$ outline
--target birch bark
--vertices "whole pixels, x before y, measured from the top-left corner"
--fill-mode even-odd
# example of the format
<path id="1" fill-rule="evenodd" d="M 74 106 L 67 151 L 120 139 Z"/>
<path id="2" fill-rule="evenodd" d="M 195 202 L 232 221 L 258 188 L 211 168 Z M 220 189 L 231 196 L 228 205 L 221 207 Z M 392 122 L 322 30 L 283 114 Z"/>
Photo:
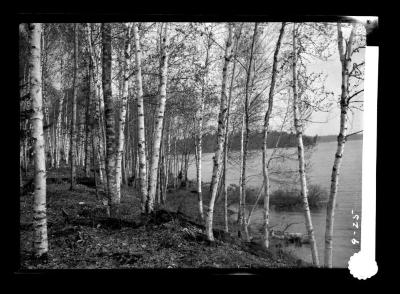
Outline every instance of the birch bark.
<path id="1" fill-rule="evenodd" d="M 270 187 L 270 183 L 268 171 L 267 148 L 267 139 L 269 127 L 269 123 L 272 111 L 273 105 L 274 92 L 275 88 L 277 72 L 278 56 L 285 27 L 286 23 L 283 21 L 280 31 L 277 43 L 275 49 L 273 60 L 273 64 L 271 82 L 268 100 L 268 106 L 267 111 L 265 115 L 264 122 L 264 128 L 263 132 L 264 136 L 263 141 L 263 169 L 264 191 L 264 209 L 263 213 L 264 221 L 264 232 L 263 245 L 265 248 L 269 248 L 269 209 Z"/>
<path id="2" fill-rule="evenodd" d="M 310 241 L 312 257 L 313 264 L 318 267 L 319 265 L 319 261 L 317 248 L 314 233 L 308 201 L 308 194 L 306 177 L 305 166 L 304 149 L 302 137 L 302 127 L 299 120 L 298 113 L 298 105 L 297 76 L 296 66 L 297 60 L 296 40 L 296 36 L 295 23 L 293 25 L 293 62 L 292 66 L 293 74 L 293 109 L 294 125 L 296 133 L 298 149 L 298 153 L 299 171 L 301 186 L 301 197 L 302 195 L 304 213 L 305 217 L 306 227 Z"/>
<path id="3" fill-rule="evenodd" d="M 123 72 L 124 72 L 122 92 L 122 100 L 121 109 L 119 117 L 118 134 L 117 156 L 116 171 L 116 180 L 117 198 L 119 203 L 121 196 L 121 184 L 122 174 L 121 170 L 122 166 L 122 159 L 124 151 L 125 135 L 124 131 L 125 127 L 128 92 L 129 74 L 131 51 L 131 33 L 132 23 L 126 23 L 125 26 L 126 31 L 125 40 L 124 54 L 123 61 Z"/>
<path id="4" fill-rule="evenodd" d="M 61 136 L 61 131 L 62 113 L 64 97 L 65 93 L 64 92 L 62 77 L 63 79 L 63 60 L 61 57 L 61 93 L 59 103 L 57 121 L 56 133 L 55 142 L 55 147 L 56 151 L 55 158 L 55 165 L 58 170 L 60 163 L 60 154 L 61 150 L 60 146 Z"/>
<path id="5" fill-rule="evenodd" d="M 165 22 L 164 30 L 164 34 L 162 42 L 161 53 L 161 78 L 159 90 L 160 96 L 156 111 L 157 118 L 155 123 L 153 144 L 152 153 L 151 163 L 149 171 L 150 174 L 149 179 L 149 189 L 146 210 L 147 213 L 151 213 L 154 209 L 153 205 L 156 194 L 156 189 L 158 169 L 159 165 L 160 147 L 161 141 L 166 98 L 167 82 L 168 53 L 168 28 L 169 24 Z"/>
<path id="6" fill-rule="evenodd" d="M 214 160 L 212 177 L 215 181 L 212 181 L 211 193 L 211 197 L 208 209 L 206 220 L 206 233 L 208 241 L 214 241 L 213 228 L 213 217 L 215 200 L 217 192 L 219 180 L 222 168 L 221 164 L 222 160 L 223 149 L 225 128 L 226 121 L 227 103 L 226 85 L 227 79 L 227 73 L 229 65 L 231 59 L 232 35 L 232 25 L 228 23 L 228 36 L 226 44 L 225 53 L 225 58 L 222 75 L 222 84 L 221 91 L 220 108 L 218 120 L 217 141 L 215 152 Z"/>
<path id="7" fill-rule="evenodd" d="M 349 95 L 349 74 L 351 70 L 351 59 L 352 47 L 355 25 L 353 23 L 349 38 L 349 39 L 346 43 L 345 51 L 344 52 L 343 41 L 344 40 L 340 23 L 337 24 L 338 40 L 338 48 L 341 66 L 341 91 L 340 106 L 341 110 L 340 119 L 340 130 L 337 139 L 337 147 L 331 177 L 331 184 L 329 197 L 327 205 L 326 224 L 325 241 L 324 262 L 326 267 L 331 268 L 332 266 L 332 254 L 333 244 L 332 239 L 333 235 L 334 215 L 334 210 L 336 203 L 337 192 L 339 180 L 339 174 L 345 145 L 348 126 L 348 115 L 349 103 L 348 99 Z"/>
<path id="8" fill-rule="evenodd" d="M 137 92 L 138 130 L 138 148 L 139 170 L 139 182 L 141 197 L 141 212 L 145 214 L 145 209 L 146 203 L 148 196 L 147 184 L 146 159 L 146 151 L 145 128 L 144 115 L 143 92 L 142 84 L 141 63 L 141 51 L 139 35 L 138 30 L 138 24 L 134 22 L 133 27 L 133 32 L 135 43 L 135 54 L 136 66 Z"/>
<path id="9" fill-rule="evenodd" d="M 33 226 L 34 230 L 33 239 L 33 244 L 34 256 L 39 257 L 46 255 L 48 251 L 47 222 L 46 211 L 46 176 L 45 153 L 43 125 L 43 111 L 41 66 L 40 62 L 41 54 L 41 23 L 29 23 L 29 30 L 30 56 L 29 60 L 30 76 L 30 96 L 32 100 L 32 108 L 33 112 L 31 117 L 32 131 L 32 138 L 34 142 L 34 163 L 35 185 L 33 209 Z"/>
<path id="10" fill-rule="evenodd" d="M 74 67 L 73 86 L 72 115 L 71 119 L 70 142 L 69 151 L 70 153 L 69 157 L 71 169 L 71 181 L 70 190 L 74 189 L 76 182 L 76 151 L 77 137 L 76 130 L 77 108 L 77 82 L 78 60 L 78 23 L 74 23 Z"/>
<path id="11" fill-rule="evenodd" d="M 90 58 L 90 74 L 92 81 L 94 85 L 94 91 L 95 95 L 94 99 L 95 111 L 94 116 L 97 123 L 98 128 L 96 128 L 96 143 L 99 160 L 99 179 L 102 184 L 104 180 L 103 175 L 106 175 L 105 164 L 105 157 L 104 142 L 105 142 L 103 134 L 104 126 L 102 118 L 102 108 L 104 105 L 102 106 L 101 91 L 101 80 L 98 75 L 98 70 L 94 70 L 97 65 L 95 54 L 92 44 L 91 30 L 91 26 L 88 22 L 86 25 L 86 32 L 88 41 L 88 45 Z"/>
<path id="12" fill-rule="evenodd" d="M 247 70 L 246 85 L 245 90 L 244 113 L 244 117 L 245 131 L 243 147 L 242 166 L 241 187 L 242 185 L 242 199 L 240 208 L 242 217 L 242 228 L 245 232 L 247 241 L 249 237 L 247 232 L 245 211 L 246 187 L 246 175 L 247 159 L 247 155 L 249 136 L 250 131 L 249 118 L 249 101 L 250 97 L 249 92 L 251 91 L 250 86 L 250 79 L 251 75 L 255 40 L 256 40 L 258 23 L 255 23 L 252 41 L 250 55 L 249 64 Z"/>
<path id="13" fill-rule="evenodd" d="M 111 83 L 111 66 L 112 62 L 111 39 L 111 23 L 102 23 L 102 44 L 103 48 L 102 53 L 102 82 L 104 99 L 105 109 L 106 135 L 106 147 L 107 153 L 106 164 L 108 195 L 109 214 L 112 218 L 118 215 L 118 205 L 119 203 L 116 188 L 116 146 L 114 108 L 113 101 Z"/>

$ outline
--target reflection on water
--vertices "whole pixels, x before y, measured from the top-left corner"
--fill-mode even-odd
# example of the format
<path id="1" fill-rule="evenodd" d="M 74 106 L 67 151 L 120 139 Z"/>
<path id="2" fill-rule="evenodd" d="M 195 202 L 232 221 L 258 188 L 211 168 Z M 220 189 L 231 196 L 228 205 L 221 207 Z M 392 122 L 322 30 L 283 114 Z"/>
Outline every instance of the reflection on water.
<path id="1" fill-rule="evenodd" d="M 360 249 L 360 244 L 354 245 L 350 241 L 354 236 L 360 241 L 360 230 L 353 227 L 352 210 L 361 216 L 362 140 L 356 140 L 346 142 L 340 173 L 337 201 L 337 206 L 335 210 L 335 217 L 333 243 L 333 267 L 347 267 L 349 258 Z M 318 143 L 310 158 L 311 168 L 309 172 L 310 183 L 320 185 L 326 189 L 330 187 L 331 172 L 336 148 L 336 142 Z M 271 210 L 270 225 L 283 225 L 291 223 L 299 223 L 289 227 L 288 231 L 306 233 L 303 213 L 294 211 L 288 212 Z M 320 263 L 323 264 L 324 241 L 326 217 L 326 209 L 311 212 L 319 254 Z M 247 170 L 249 177 L 248 185 L 254 187 L 260 187 L 262 183 L 261 168 L 261 152 L 252 155 Z M 202 161 L 202 177 L 205 182 L 210 181 L 212 170 L 212 154 L 204 154 Z M 231 161 L 228 167 L 228 184 L 239 184 L 239 166 Z M 303 247 L 290 247 L 298 257 L 311 262 L 311 255 L 309 246 L 303 244 Z M 257 232 L 262 221 L 262 209 L 257 209 L 253 212 L 251 230 Z M 191 164 L 187 175 L 191 179 L 195 179 L 196 172 L 195 165 Z M 295 167 L 296 161 L 286 161 L 286 166 Z M 277 188 L 280 184 L 276 182 L 272 184 L 272 189 Z M 233 211 L 236 207 L 230 207 Z"/>

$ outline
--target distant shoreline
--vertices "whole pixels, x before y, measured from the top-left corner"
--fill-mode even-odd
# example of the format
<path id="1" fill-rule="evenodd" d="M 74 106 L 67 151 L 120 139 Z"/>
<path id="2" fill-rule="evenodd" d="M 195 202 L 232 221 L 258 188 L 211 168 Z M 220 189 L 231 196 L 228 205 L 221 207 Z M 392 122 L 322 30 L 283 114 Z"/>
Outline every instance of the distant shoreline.
<path id="1" fill-rule="evenodd" d="M 337 140 L 337 135 L 328 135 L 324 136 L 318 136 L 317 139 L 317 143 L 332 142 L 336 142 Z M 348 137 L 347 141 L 361 140 L 363 139 L 363 135 L 361 134 L 356 134 L 349 137 Z"/>

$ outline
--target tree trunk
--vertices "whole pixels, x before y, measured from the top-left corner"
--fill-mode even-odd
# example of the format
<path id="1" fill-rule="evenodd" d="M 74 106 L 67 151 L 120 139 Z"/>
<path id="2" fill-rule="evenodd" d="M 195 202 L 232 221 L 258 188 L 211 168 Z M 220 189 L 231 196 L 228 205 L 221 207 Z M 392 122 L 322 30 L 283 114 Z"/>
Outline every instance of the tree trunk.
<path id="1" fill-rule="evenodd" d="M 60 165 L 61 149 L 60 143 L 61 139 L 61 132 L 62 128 L 61 127 L 62 117 L 62 113 L 64 97 L 65 94 L 63 88 L 64 90 L 62 78 L 63 78 L 63 60 L 61 57 L 61 94 L 59 102 L 58 112 L 57 121 L 56 133 L 55 142 L 55 147 L 56 151 L 55 158 L 55 165 L 57 169 L 58 169 Z"/>
<path id="2" fill-rule="evenodd" d="M 212 181 L 211 193 L 211 197 L 208 210 L 206 221 L 206 229 L 207 239 L 210 241 L 214 241 L 213 230 L 213 218 L 215 199 L 216 197 L 219 179 L 222 168 L 221 164 L 222 162 L 222 157 L 224 140 L 224 136 L 225 130 L 227 105 L 226 100 L 227 100 L 226 89 L 227 73 L 231 57 L 232 33 L 232 25 L 228 23 L 228 36 L 226 44 L 225 53 L 225 59 L 222 76 L 222 84 L 220 104 L 220 108 L 218 120 L 217 140 L 217 144 L 215 150 L 212 178 L 214 178 L 214 181 Z"/>
<path id="3" fill-rule="evenodd" d="M 268 171 L 267 148 L 267 139 L 270 119 L 273 107 L 273 102 L 276 79 L 277 74 L 278 54 L 280 49 L 281 41 L 283 36 L 286 23 L 283 21 L 280 31 L 274 54 L 273 63 L 271 82 L 268 100 L 268 106 L 267 111 L 265 115 L 264 122 L 264 128 L 263 132 L 264 136 L 263 141 L 263 169 L 264 191 L 264 232 L 263 245 L 265 248 L 269 248 L 269 209 L 270 187 L 270 183 Z"/>
<path id="4" fill-rule="evenodd" d="M 126 31 L 123 64 L 123 71 L 124 75 L 123 79 L 122 102 L 119 118 L 118 133 L 117 157 L 116 170 L 116 178 L 117 200 L 119 204 L 121 195 L 121 186 L 122 172 L 121 174 L 123 152 L 124 152 L 125 135 L 124 131 L 125 127 L 128 92 L 129 75 L 131 44 L 131 33 L 132 23 L 126 23 L 125 26 Z"/>
<path id="5" fill-rule="evenodd" d="M 343 37 L 340 23 L 337 24 L 338 38 L 338 49 L 340 58 L 342 79 L 341 88 L 340 109 L 341 107 L 340 122 L 340 130 L 337 139 L 337 147 L 331 177 L 331 184 L 329 197 L 327 205 L 326 223 L 325 242 L 324 262 L 326 267 L 332 268 L 332 252 L 333 246 L 332 242 L 334 219 L 334 209 L 336 204 L 336 200 L 339 178 L 339 174 L 346 140 L 348 119 L 347 115 L 349 107 L 348 99 L 349 93 L 349 74 L 351 70 L 351 57 L 353 37 L 355 28 L 353 24 L 349 39 L 346 43 L 345 53 L 343 50 Z"/>
<path id="6" fill-rule="evenodd" d="M 76 182 L 76 154 L 77 136 L 76 132 L 77 106 L 77 82 L 78 60 L 78 23 L 74 23 L 74 65 L 73 88 L 72 112 L 71 124 L 70 139 L 70 145 L 69 150 L 70 154 L 69 157 L 71 169 L 71 181 L 70 190 L 74 189 Z"/>
<path id="7" fill-rule="evenodd" d="M 91 98 L 90 100 L 91 94 L 91 84 L 90 75 L 90 71 L 89 69 L 88 76 L 88 90 L 86 103 L 85 122 L 85 153 L 84 151 L 85 157 L 84 167 L 85 171 L 85 176 L 88 177 L 90 176 L 90 163 L 89 150 L 90 152 L 89 145 L 90 147 L 89 142 L 90 138 L 89 134 L 91 131 L 91 125 L 89 122 L 90 120 L 89 115 L 90 117 Z"/>
<path id="8" fill-rule="evenodd" d="M 146 208 L 146 213 L 151 213 L 153 210 L 153 203 L 155 198 L 158 169 L 159 157 L 164 115 L 165 107 L 167 84 L 167 77 L 168 55 L 168 23 L 165 23 L 164 34 L 161 51 L 161 81 L 159 89 L 160 96 L 156 111 L 157 115 L 154 131 L 154 135 L 151 162 L 150 169 L 149 186 L 149 190 Z"/>
<path id="9" fill-rule="evenodd" d="M 293 109 L 294 125 L 296 133 L 298 149 L 299 173 L 300 177 L 301 187 L 301 194 L 303 202 L 303 206 L 305 217 L 306 227 L 310 240 L 311 251 L 313 264 L 318 267 L 319 265 L 318 253 L 317 249 L 311 217 L 310 210 L 308 202 L 308 194 L 306 177 L 305 166 L 304 149 L 302 137 L 302 127 L 299 120 L 298 115 L 298 106 L 297 77 L 296 67 L 297 57 L 296 45 L 295 22 L 293 25 L 293 88 Z"/>
<path id="10" fill-rule="evenodd" d="M 104 99 L 105 109 L 106 133 L 106 148 L 107 152 L 106 165 L 109 207 L 110 217 L 116 217 L 118 214 L 118 208 L 119 200 L 116 187 L 116 149 L 115 126 L 114 108 L 113 101 L 111 83 L 111 66 L 112 62 L 111 37 L 111 23 L 102 23 L 102 44 L 103 48 L 102 53 L 102 82 Z"/>
<path id="11" fill-rule="evenodd" d="M 96 143 L 99 160 L 99 179 L 102 184 L 104 180 L 103 175 L 106 175 L 105 162 L 105 140 L 103 115 L 104 103 L 103 99 L 101 97 L 101 79 L 99 76 L 99 67 L 97 63 L 95 55 L 95 51 L 92 45 L 91 26 L 88 22 L 86 26 L 86 31 L 88 42 L 88 46 L 90 58 L 90 73 L 94 86 L 95 98 L 94 102 L 95 106 L 95 120 L 99 129 L 96 132 L 97 140 L 96 138 Z M 105 183 L 106 188 L 108 183 Z M 97 70 L 94 69 L 97 68 Z"/>
<path id="12" fill-rule="evenodd" d="M 228 222 L 228 211 L 227 207 L 228 203 L 228 193 L 227 176 L 227 172 L 226 170 L 228 162 L 228 154 L 229 148 L 228 144 L 229 136 L 229 128 L 230 110 L 230 106 L 232 97 L 233 87 L 235 77 L 236 67 L 236 60 L 240 36 L 242 30 L 243 22 L 238 32 L 235 32 L 235 46 L 233 56 L 234 59 L 231 79 L 229 91 L 228 104 L 227 116 L 226 121 L 227 129 L 225 133 L 224 152 L 224 168 L 223 173 L 224 177 L 223 181 L 224 191 L 224 209 L 225 231 L 227 232 L 229 231 Z"/>
<path id="13" fill-rule="evenodd" d="M 241 124 L 241 128 L 240 147 L 240 168 L 239 189 L 239 202 L 238 217 L 237 221 L 238 227 L 238 235 L 239 239 L 241 237 L 241 233 L 240 228 L 242 227 L 243 223 L 243 213 L 244 209 L 242 201 L 243 195 L 242 177 L 243 175 L 242 171 L 243 163 L 243 154 L 244 148 L 243 150 L 244 142 L 244 135 L 245 117 L 244 112 L 243 112 Z"/>
<path id="14" fill-rule="evenodd" d="M 32 138 L 34 142 L 34 159 L 35 185 L 33 209 L 33 226 L 34 230 L 33 239 L 33 250 L 36 257 L 47 255 L 48 250 L 46 204 L 46 175 L 45 152 L 43 126 L 42 95 L 41 66 L 40 62 L 41 54 L 41 23 L 29 23 L 29 30 L 30 56 L 29 60 L 30 76 L 30 96 L 32 100 L 32 108 L 33 112 L 31 117 L 31 121 L 33 130 L 32 134 Z"/>
<path id="15" fill-rule="evenodd" d="M 136 71 L 137 86 L 138 90 L 137 97 L 138 124 L 138 142 L 139 164 L 139 179 L 140 183 L 141 203 L 141 212 L 145 214 L 145 207 L 148 196 L 147 189 L 146 156 L 146 149 L 145 130 L 144 115 L 143 92 L 142 84 L 141 65 L 141 52 L 139 35 L 138 30 L 138 24 L 134 23 L 133 27 L 133 31 L 135 43 L 135 49 Z"/>
<path id="16" fill-rule="evenodd" d="M 204 105 L 205 92 L 207 83 L 207 79 L 209 58 L 209 53 L 211 45 L 211 38 L 208 34 L 206 55 L 204 69 L 204 74 L 202 82 L 202 87 L 200 99 L 200 109 L 198 115 L 198 129 L 196 149 L 197 154 L 196 161 L 196 167 L 197 189 L 198 199 L 199 217 L 202 224 L 204 221 L 203 203 L 202 196 L 202 175 L 201 177 L 202 169 L 202 143 L 203 127 Z"/>
<path id="17" fill-rule="evenodd" d="M 256 38 L 258 25 L 259 24 L 255 23 L 252 41 L 250 54 L 249 63 L 247 70 L 246 83 L 245 90 L 244 113 L 244 118 L 245 130 L 243 147 L 242 168 L 242 175 L 241 179 L 242 193 L 241 210 L 242 218 L 242 228 L 245 232 L 246 238 L 249 242 L 249 238 L 246 225 L 245 207 L 246 199 L 246 175 L 247 159 L 247 155 L 249 136 L 250 131 L 249 118 L 249 104 L 250 78 L 251 76 L 254 46 Z"/>

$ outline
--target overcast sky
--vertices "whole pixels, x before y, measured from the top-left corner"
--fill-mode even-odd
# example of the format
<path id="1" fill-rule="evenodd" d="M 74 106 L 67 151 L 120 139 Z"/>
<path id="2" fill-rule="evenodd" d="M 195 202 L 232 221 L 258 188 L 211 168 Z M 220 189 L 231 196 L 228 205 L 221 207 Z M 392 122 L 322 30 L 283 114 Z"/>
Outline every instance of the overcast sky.
<path id="1" fill-rule="evenodd" d="M 339 133 L 340 121 L 340 109 L 338 104 L 330 113 L 320 112 L 313 113 L 312 120 L 317 122 L 315 123 L 310 123 L 304 132 L 309 135 L 330 135 Z M 335 93 L 335 97 L 340 97 L 341 81 L 341 67 L 337 51 L 328 61 L 315 62 L 311 67 L 317 71 L 323 71 L 327 73 L 326 87 Z M 363 129 L 363 115 L 362 111 L 354 109 L 353 113 L 349 112 L 349 120 L 348 131 L 349 133 L 356 132 Z M 364 50 L 360 50 L 360 52 L 355 59 L 357 62 L 364 59 Z M 357 98 L 357 100 L 363 100 L 362 92 Z"/>

